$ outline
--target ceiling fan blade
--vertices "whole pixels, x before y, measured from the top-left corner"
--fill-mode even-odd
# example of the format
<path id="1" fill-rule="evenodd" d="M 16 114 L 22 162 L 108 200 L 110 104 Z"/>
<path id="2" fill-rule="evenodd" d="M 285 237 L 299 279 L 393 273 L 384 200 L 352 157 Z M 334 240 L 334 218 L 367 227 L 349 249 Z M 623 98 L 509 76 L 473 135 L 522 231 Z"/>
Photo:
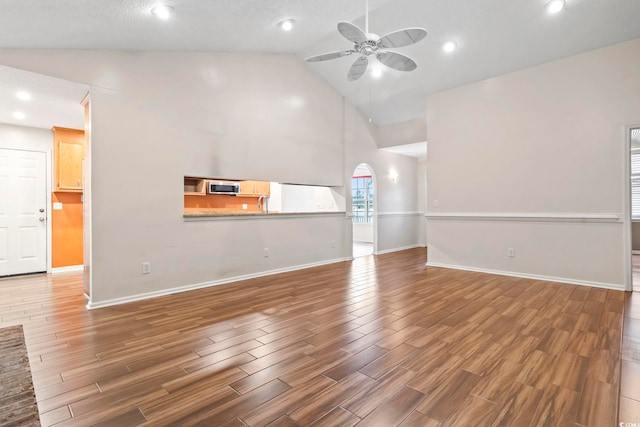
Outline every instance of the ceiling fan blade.
<path id="1" fill-rule="evenodd" d="M 368 64 L 368 59 L 366 56 L 362 56 L 353 63 L 348 72 L 348 76 L 347 77 L 348 81 L 354 81 L 360 78 L 366 71 Z"/>
<path id="2" fill-rule="evenodd" d="M 306 58 L 305 61 L 310 62 L 316 62 L 330 60 L 335 59 L 353 54 L 356 51 L 350 50 L 344 50 L 346 51 L 331 52 L 313 56 Z"/>
<path id="3" fill-rule="evenodd" d="M 387 34 L 380 38 L 379 45 L 385 48 L 391 48 L 407 46 L 418 42 L 427 36 L 427 31 L 422 28 L 407 28 L 399 30 Z"/>
<path id="4" fill-rule="evenodd" d="M 347 39 L 355 43 L 363 42 L 367 40 L 367 36 L 360 28 L 353 24 L 349 22 L 343 22 L 338 23 L 337 27 L 339 32 Z"/>
<path id="5" fill-rule="evenodd" d="M 399 71 L 411 71 L 417 68 L 417 65 L 414 60 L 405 55 L 395 52 L 389 51 L 385 51 L 377 54 L 376 56 L 379 61 L 386 66 Z"/>

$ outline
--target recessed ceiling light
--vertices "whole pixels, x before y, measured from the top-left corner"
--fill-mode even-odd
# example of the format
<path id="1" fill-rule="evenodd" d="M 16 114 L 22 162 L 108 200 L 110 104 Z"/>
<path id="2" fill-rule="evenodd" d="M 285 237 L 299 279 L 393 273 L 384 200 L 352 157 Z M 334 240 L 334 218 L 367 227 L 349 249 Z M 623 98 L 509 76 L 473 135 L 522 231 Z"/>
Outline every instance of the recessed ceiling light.
<path id="1" fill-rule="evenodd" d="M 166 5 L 160 5 L 156 6 L 151 9 L 151 13 L 159 19 L 164 20 L 168 20 L 171 16 L 174 10 L 174 8 L 170 6 Z"/>
<path id="2" fill-rule="evenodd" d="M 287 32 L 292 30 L 294 25 L 295 21 L 294 19 L 287 19 L 282 21 L 277 25 L 282 29 L 282 30 Z"/>
<path id="3" fill-rule="evenodd" d="M 555 14 L 559 12 L 564 8 L 565 4 L 565 0 L 551 0 L 546 6 L 547 12 L 550 14 Z"/>
<path id="4" fill-rule="evenodd" d="M 24 113 L 20 112 L 14 112 L 13 115 L 14 118 L 19 119 L 21 120 L 26 118 L 26 115 Z"/>
<path id="5" fill-rule="evenodd" d="M 31 99 L 31 95 L 29 93 L 21 91 L 20 93 L 19 91 L 16 95 L 18 99 L 26 101 Z"/>
<path id="6" fill-rule="evenodd" d="M 447 42 L 443 44 L 442 48 L 444 52 L 450 53 L 457 49 L 457 43 L 454 41 L 447 41 Z"/>
<path id="7" fill-rule="evenodd" d="M 372 77 L 376 78 L 380 78 L 382 76 L 383 72 L 383 70 L 379 67 L 373 67 L 371 71 Z"/>

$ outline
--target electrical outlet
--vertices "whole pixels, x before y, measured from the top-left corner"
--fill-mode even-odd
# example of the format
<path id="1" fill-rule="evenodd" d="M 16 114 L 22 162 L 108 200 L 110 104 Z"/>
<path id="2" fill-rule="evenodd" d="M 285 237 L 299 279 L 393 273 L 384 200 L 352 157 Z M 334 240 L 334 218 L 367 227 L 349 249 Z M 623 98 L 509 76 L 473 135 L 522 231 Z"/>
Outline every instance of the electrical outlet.
<path id="1" fill-rule="evenodd" d="M 438 199 L 434 199 L 433 202 L 433 206 L 437 208 L 438 206 L 439 208 L 439 201 Z"/>
<path id="2" fill-rule="evenodd" d="M 334 248 L 336 247 L 335 244 L 336 243 L 335 240 L 331 240 L 331 247 Z"/>
<path id="3" fill-rule="evenodd" d="M 269 257 L 269 250 L 268 248 L 264 248 L 264 257 Z"/>
<path id="4" fill-rule="evenodd" d="M 142 274 L 150 274 L 151 272 L 150 262 L 143 262 L 142 265 Z"/>
<path id="5" fill-rule="evenodd" d="M 246 204 L 242 204 L 242 209 L 244 210 L 248 209 L 248 205 Z"/>
<path id="6" fill-rule="evenodd" d="M 508 248 L 507 251 L 507 256 L 510 257 L 515 257 L 515 249 L 513 248 Z"/>

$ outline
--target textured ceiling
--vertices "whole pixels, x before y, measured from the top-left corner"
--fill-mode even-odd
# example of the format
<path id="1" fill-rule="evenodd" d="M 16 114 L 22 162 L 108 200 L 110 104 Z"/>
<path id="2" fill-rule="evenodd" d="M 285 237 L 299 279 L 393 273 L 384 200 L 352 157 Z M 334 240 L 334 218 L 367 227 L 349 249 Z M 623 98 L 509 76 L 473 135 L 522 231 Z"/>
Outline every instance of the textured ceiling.
<path id="1" fill-rule="evenodd" d="M 84 110 L 80 103 L 89 90 L 88 86 L 82 85 L 51 77 L 6 67 L 0 65 L 0 123 L 4 123 L 42 128 L 50 128 L 56 126 L 75 128 L 84 128 Z M 18 92 L 28 92 L 31 96 L 30 100 L 22 100 L 17 97 Z M 20 119 L 13 116 L 17 112 L 24 114 L 26 118 Z"/>
<path id="2" fill-rule="evenodd" d="M 426 39 L 415 45 L 396 49 L 414 58 L 418 64 L 417 70 L 407 73 L 392 71 L 385 73 L 381 79 L 365 79 L 353 83 L 346 81 L 346 73 L 352 61 L 350 57 L 322 63 L 314 63 L 309 65 L 381 126 L 421 116 L 426 110 L 426 95 L 609 45 L 640 37 L 640 25 L 636 22 L 640 12 L 640 0 L 568 0 L 565 9 L 557 15 L 547 15 L 545 8 L 547 0 L 516 1 L 512 0 L 394 0 L 370 13 L 370 30 L 381 35 L 398 28 L 413 26 L 425 27 L 429 33 Z M 348 47 L 348 43 L 335 30 L 330 36 L 302 51 L 301 56 Z M 443 52 L 441 46 L 446 40 L 456 40 L 459 49 L 450 54 Z"/>
<path id="3" fill-rule="evenodd" d="M 3 10 L 0 16 L 0 47 L 151 50 L 232 51 L 295 53 L 327 35 L 340 20 L 355 20 L 364 14 L 365 0 L 143 0 L 102 0 L 98 1 L 80 0 L 20 0 L 3 2 Z M 157 3 L 171 5 L 175 11 L 170 21 L 159 21 L 149 11 Z M 297 21 L 295 32 L 283 33 L 276 25 L 288 17 Z M 388 0 L 368 0 L 372 10 L 389 2 Z"/>
<path id="4" fill-rule="evenodd" d="M 416 26 L 427 28 L 429 35 L 416 45 L 396 49 L 416 59 L 419 69 L 408 73 L 389 71 L 376 81 L 367 75 L 355 82 L 347 82 L 346 73 L 354 57 L 307 65 L 380 125 L 396 123 L 425 115 L 427 94 L 639 37 L 640 0 L 566 0 L 566 8 L 558 15 L 547 15 L 544 0 L 370 0 L 370 31 L 381 35 L 400 28 Z M 352 21 L 364 28 L 365 0 L 166 0 L 176 11 L 169 21 L 156 20 L 149 11 L 159 0 L 54 0 L 21 0 L 4 2 L 0 22 L 0 48 L 55 48 L 271 52 L 293 53 L 301 57 L 350 48 L 351 44 L 338 34 L 335 23 L 343 20 Z M 296 19 L 296 27 L 289 33 L 282 33 L 276 24 L 286 18 Z M 440 47 L 449 39 L 455 40 L 460 48 L 451 54 L 445 54 Z"/>
<path id="5" fill-rule="evenodd" d="M 427 145 L 426 141 L 424 142 L 419 142 L 390 147 L 382 148 L 382 150 L 404 155 L 415 157 L 422 159 L 426 158 L 427 154 Z"/>

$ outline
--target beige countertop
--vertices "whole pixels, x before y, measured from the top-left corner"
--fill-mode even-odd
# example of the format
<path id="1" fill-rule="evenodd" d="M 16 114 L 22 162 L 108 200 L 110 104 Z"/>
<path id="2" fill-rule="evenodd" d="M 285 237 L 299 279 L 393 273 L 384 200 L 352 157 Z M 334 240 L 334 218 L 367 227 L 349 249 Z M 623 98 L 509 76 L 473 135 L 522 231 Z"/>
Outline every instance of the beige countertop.
<path id="1" fill-rule="evenodd" d="M 210 217 L 214 218 L 219 217 L 264 217 L 287 216 L 317 215 L 324 215 L 328 214 L 332 215 L 339 214 L 345 214 L 344 211 L 337 212 L 333 211 L 331 212 L 271 212 L 267 213 L 261 212 L 184 212 L 183 218 L 205 218 Z"/>

